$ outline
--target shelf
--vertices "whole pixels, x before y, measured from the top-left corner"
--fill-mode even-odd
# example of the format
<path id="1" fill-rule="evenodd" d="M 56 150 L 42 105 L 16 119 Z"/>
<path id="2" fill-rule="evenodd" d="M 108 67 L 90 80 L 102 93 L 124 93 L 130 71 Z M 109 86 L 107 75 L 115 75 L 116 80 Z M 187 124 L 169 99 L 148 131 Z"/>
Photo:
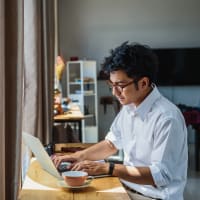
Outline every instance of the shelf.
<path id="1" fill-rule="evenodd" d="M 85 115 L 84 114 L 84 119 L 82 122 L 82 134 L 83 142 L 94 141 L 92 142 L 97 142 L 98 136 L 98 110 L 97 105 L 98 107 L 97 94 L 97 72 L 96 61 L 68 61 L 67 64 L 67 72 L 66 70 L 67 76 L 67 93 L 68 97 L 75 101 L 77 101 L 79 105 L 82 112 L 83 113 L 90 113 Z M 88 126 L 92 126 L 88 128 Z"/>
<path id="2" fill-rule="evenodd" d="M 80 85 L 82 83 L 80 82 L 69 82 L 69 85 Z"/>
<path id="3" fill-rule="evenodd" d="M 83 83 L 80 81 L 78 82 L 69 82 L 70 85 L 79 85 Z M 89 84 L 96 84 L 93 82 L 83 82 L 84 85 Z"/>
<path id="4" fill-rule="evenodd" d="M 94 114 L 88 114 L 83 116 L 85 117 L 83 118 L 89 118 L 94 117 Z"/>
<path id="5" fill-rule="evenodd" d="M 90 93 L 92 94 L 86 93 L 82 94 L 84 93 L 71 93 L 68 95 L 72 96 L 70 95 L 76 96 L 74 95 L 79 96 L 84 96 L 82 95 L 87 96 L 95 96 L 97 94 L 95 93 Z"/>
<path id="6" fill-rule="evenodd" d="M 93 95 L 94 93 L 94 91 L 92 90 L 83 90 L 85 91 L 80 90 L 76 90 L 75 93 L 76 94 L 89 95 Z"/>
<path id="7" fill-rule="evenodd" d="M 84 96 L 95 96 L 96 94 L 97 93 L 89 94 L 85 93 Z"/>

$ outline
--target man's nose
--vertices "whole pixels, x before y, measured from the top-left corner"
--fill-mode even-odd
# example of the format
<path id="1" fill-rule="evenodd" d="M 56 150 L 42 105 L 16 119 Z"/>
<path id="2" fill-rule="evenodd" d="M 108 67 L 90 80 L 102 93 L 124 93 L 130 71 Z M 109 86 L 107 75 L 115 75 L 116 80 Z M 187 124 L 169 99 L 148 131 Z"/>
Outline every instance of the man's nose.
<path id="1" fill-rule="evenodd" d="M 112 94 L 115 96 L 117 96 L 122 93 L 116 88 L 118 87 L 113 87 L 112 90 Z"/>

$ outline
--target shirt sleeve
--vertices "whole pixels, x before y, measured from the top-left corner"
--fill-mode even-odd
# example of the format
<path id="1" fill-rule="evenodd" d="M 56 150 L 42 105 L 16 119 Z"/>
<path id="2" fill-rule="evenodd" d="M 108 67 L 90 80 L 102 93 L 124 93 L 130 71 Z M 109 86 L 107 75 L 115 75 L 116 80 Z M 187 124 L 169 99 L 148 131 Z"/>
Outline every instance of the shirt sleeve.
<path id="1" fill-rule="evenodd" d="M 171 118 L 162 120 L 162 121 L 156 131 L 156 134 L 154 135 L 155 139 L 153 151 L 151 157 L 151 164 L 150 168 L 155 184 L 159 187 L 165 186 L 169 184 L 172 180 L 177 178 L 176 177 L 180 172 L 180 171 L 185 169 L 187 161 L 187 130 L 183 122 L 182 124 L 180 117 L 178 118 Z"/>
<path id="2" fill-rule="evenodd" d="M 122 145 L 121 134 L 120 126 L 119 126 L 121 114 L 119 113 L 114 120 L 110 128 L 110 130 L 107 134 L 105 138 L 105 139 L 110 141 L 114 144 L 117 149 L 122 149 Z"/>

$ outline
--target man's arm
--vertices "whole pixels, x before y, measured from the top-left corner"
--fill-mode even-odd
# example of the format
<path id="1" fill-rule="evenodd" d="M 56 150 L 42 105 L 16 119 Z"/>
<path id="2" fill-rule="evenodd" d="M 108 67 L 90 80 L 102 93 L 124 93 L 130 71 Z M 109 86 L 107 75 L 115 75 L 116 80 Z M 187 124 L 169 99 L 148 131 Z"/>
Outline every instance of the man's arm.
<path id="1" fill-rule="evenodd" d="M 77 154 L 81 161 L 86 160 L 101 160 L 106 158 L 116 153 L 117 151 L 116 147 L 109 141 L 108 140 L 104 140 L 100 142 L 82 151 L 77 152 Z"/>
<path id="2" fill-rule="evenodd" d="M 94 175 L 101 174 L 108 174 L 109 170 L 109 163 L 99 163 L 91 162 L 91 160 L 99 160 L 104 159 L 109 156 L 117 152 L 117 150 L 113 144 L 109 140 L 105 140 L 101 142 L 94 145 L 89 148 L 88 148 L 83 151 L 77 152 L 81 158 L 82 162 L 78 163 L 75 168 L 77 170 L 84 170 Z M 141 167 L 127 166 L 120 164 L 115 164 L 112 176 L 116 176 L 125 180 L 139 184 L 142 184 L 155 186 L 155 184 L 149 167 Z"/>
<path id="3" fill-rule="evenodd" d="M 126 166 L 122 164 L 114 164 L 114 166 L 113 170 L 111 170 L 110 165 L 110 163 L 95 162 L 90 160 L 86 160 L 73 164 L 72 169 L 73 170 L 82 170 L 88 172 L 89 175 L 94 175 L 107 174 L 111 175 L 116 176 L 125 180 L 131 182 L 139 184 L 150 185 L 155 186 L 155 184 L 149 167 L 142 167 Z M 111 172 L 112 172 L 112 174 L 108 174 Z"/>
<path id="4" fill-rule="evenodd" d="M 74 163 L 86 160 L 93 160 L 91 161 L 101 160 L 106 158 L 116 153 L 117 151 L 116 147 L 109 141 L 108 140 L 104 140 L 86 149 L 81 151 L 76 151 L 78 152 L 68 155 L 64 155 L 58 156 L 54 155 L 52 158 L 53 161 L 56 167 L 58 167 L 62 161 L 66 161 Z"/>
<path id="5" fill-rule="evenodd" d="M 155 184 L 149 167 L 139 167 L 127 166 L 119 164 L 115 164 L 115 167 L 113 171 L 113 175 L 116 176 L 117 176 L 127 181 L 128 181 L 139 184 L 150 185 L 155 186 Z"/>
<path id="6" fill-rule="evenodd" d="M 109 163 L 102 163 L 94 162 L 92 161 L 100 160 L 104 159 L 117 152 L 117 150 L 113 143 L 108 140 L 104 140 L 84 150 L 76 152 L 76 153 L 69 155 L 62 156 L 56 157 L 59 159 L 59 163 L 62 161 L 71 161 L 75 163 L 71 166 L 73 170 L 81 170 L 86 171 L 91 175 L 108 174 L 109 170 Z M 155 184 L 152 176 L 149 167 L 141 167 L 127 166 L 120 164 L 115 164 L 112 176 L 116 176 L 125 180 L 139 184 L 142 184 L 155 186 Z M 58 162 L 56 165 L 58 166 Z"/>

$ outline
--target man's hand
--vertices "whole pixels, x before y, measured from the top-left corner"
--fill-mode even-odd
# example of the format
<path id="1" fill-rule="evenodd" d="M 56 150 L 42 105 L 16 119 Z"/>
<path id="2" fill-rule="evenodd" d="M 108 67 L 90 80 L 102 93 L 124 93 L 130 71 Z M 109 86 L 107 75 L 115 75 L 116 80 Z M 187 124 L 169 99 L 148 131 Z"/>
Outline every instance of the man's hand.
<path id="1" fill-rule="evenodd" d="M 71 170 L 81 171 L 85 171 L 86 172 L 90 175 L 95 175 L 108 174 L 109 168 L 109 164 L 104 162 L 93 161 L 85 160 L 86 161 L 75 162 L 70 166 Z"/>
<path id="2" fill-rule="evenodd" d="M 57 169 L 58 167 L 59 166 L 61 162 L 69 162 L 74 163 L 78 161 L 78 158 L 75 157 L 74 154 L 70 154 L 72 155 L 53 155 L 51 158 Z M 70 170 L 71 166 L 71 165 L 69 165 L 68 167 Z"/>

